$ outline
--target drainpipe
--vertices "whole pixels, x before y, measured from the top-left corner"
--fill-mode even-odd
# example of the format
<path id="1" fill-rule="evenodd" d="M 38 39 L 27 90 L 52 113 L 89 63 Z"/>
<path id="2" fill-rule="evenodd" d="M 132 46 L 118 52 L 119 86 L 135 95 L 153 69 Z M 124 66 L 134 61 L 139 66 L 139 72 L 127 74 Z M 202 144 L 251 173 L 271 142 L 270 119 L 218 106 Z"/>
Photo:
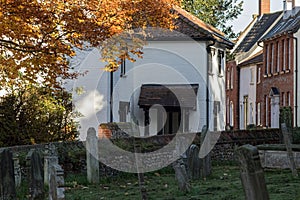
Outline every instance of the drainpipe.
<path id="1" fill-rule="evenodd" d="M 298 89 L 298 38 L 297 38 L 293 36 L 290 37 L 295 40 L 295 44 L 296 48 L 295 49 L 295 54 L 293 55 L 297 55 L 295 57 L 295 114 L 296 112 L 295 117 L 295 126 L 298 127 L 298 93 L 297 95 Z"/>
<path id="2" fill-rule="evenodd" d="M 113 72 L 110 72 L 110 121 L 112 124 L 113 120 Z"/>
<path id="3" fill-rule="evenodd" d="M 210 57 L 209 55 L 211 52 L 211 46 L 215 45 L 216 41 L 214 38 L 210 38 L 212 39 L 210 41 L 213 43 L 208 44 L 206 49 L 207 51 L 207 67 L 206 80 L 207 84 L 206 89 L 206 122 L 207 130 L 209 130 L 209 73 L 208 75 L 209 71 L 210 64 L 209 61 Z"/>

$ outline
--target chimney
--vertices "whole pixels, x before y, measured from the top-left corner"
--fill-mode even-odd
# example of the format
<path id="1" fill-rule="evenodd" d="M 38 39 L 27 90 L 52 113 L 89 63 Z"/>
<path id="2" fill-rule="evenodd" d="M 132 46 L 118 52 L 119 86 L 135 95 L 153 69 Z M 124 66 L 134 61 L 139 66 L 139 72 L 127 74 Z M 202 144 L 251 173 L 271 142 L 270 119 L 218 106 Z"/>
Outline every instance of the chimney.
<path id="1" fill-rule="evenodd" d="M 264 15 L 262 14 L 270 13 L 270 0 L 259 0 L 259 16 Z"/>
<path id="2" fill-rule="evenodd" d="M 284 0 L 283 3 L 283 10 L 286 11 L 292 10 L 292 9 L 295 5 L 295 1 L 293 0 Z"/>

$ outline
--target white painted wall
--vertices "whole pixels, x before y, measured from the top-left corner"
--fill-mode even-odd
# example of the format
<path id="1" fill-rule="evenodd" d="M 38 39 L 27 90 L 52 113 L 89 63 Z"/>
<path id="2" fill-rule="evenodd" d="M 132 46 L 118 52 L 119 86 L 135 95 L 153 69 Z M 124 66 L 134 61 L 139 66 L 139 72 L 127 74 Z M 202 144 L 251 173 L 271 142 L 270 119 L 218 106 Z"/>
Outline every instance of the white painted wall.
<path id="1" fill-rule="evenodd" d="M 139 98 L 140 88 L 142 84 L 199 84 L 199 88 L 197 98 L 197 109 L 190 111 L 189 131 L 193 132 L 200 131 L 206 123 L 206 96 L 207 54 L 205 42 L 185 41 L 151 41 L 143 50 L 143 59 L 138 59 L 134 64 L 126 60 L 126 76 L 120 77 L 120 70 L 114 73 L 113 113 L 114 121 L 119 121 L 119 101 L 130 102 L 130 111 L 127 117 L 128 120 L 136 122 L 142 127 L 144 123 L 144 113 L 137 104 Z M 81 139 L 84 139 L 87 128 L 91 126 L 96 128 L 101 123 L 109 121 L 109 96 L 110 92 L 109 88 L 110 78 L 108 72 L 103 71 L 105 64 L 100 61 L 100 55 L 98 50 L 94 48 L 75 68 L 81 72 L 88 71 L 87 75 L 81 77 L 73 83 L 73 87 L 83 87 L 85 92 L 82 96 L 75 95 L 75 102 L 83 101 L 92 108 L 89 110 L 96 111 L 89 116 L 83 117 L 80 121 L 86 124 L 81 130 L 82 134 Z M 225 130 L 225 74 L 224 70 L 225 64 L 225 57 L 221 76 L 217 75 L 218 66 L 216 54 L 213 58 L 213 65 L 214 75 L 209 77 L 209 83 L 210 95 L 209 100 L 210 104 L 209 123 L 210 130 L 213 130 L 214 125 L 213 106 L 213 101 L 220 101 L 220 109 L 218 123 L 218 130 Z M 150 110 L 150 135 L 156 135 L 157 126 L 156 119 L 157 115 L 156 110 Z M 95 107 L 93 103 L 94 100 L 98 100 Z M 140 130 L 143 136 L 143 126 Z"/>
<path id="2" fill-rule="evenodd" d="M 256 65 L 252 65 L 250 66 L 242 67 L 240 71 L 240 94 L 239 98 L 240 110 L 240 129 L 246 129 L 246 126 L 250 124 L 256 124 L 256 73 L 256 69 L 257 69 Z M 244 96 L 248 96 L 248 123 L 244 125 Z M 252 72 L 253 78 L 251 82 L 251 70 L 253 70 Z M 251 107 L 251 103 L 252 105 L 252 110 Z"/>

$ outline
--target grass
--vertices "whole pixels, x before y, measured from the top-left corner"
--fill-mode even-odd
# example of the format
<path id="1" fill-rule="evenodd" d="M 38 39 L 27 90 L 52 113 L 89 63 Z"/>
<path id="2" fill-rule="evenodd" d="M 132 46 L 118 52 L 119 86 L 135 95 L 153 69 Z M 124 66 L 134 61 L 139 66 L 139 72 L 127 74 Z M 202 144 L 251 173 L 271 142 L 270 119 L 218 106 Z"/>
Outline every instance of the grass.
<path id="1" fill-rule="evenodd" d="M 146 173 L 145 175 L 145 183 L 148 199 L 176 200 L 195 199 L 203 199 L 208 200 L 212 199 L 217 200 L 241 200 L 245 199 L 239 175 L 239 169 L 235 166 L 213 166 L 213 175 L 204 180 L 191 181 L 191 192 L 186 193 L 179 191 L 172 168 L 167 168 L 156 172 Z M 88 184 L 85 175 L 81 174 L 71 174 L 66 177 L 66 184 L 67 188 L 66 193 L 66 199 L 71 200 L 81 200 L 86 199 L 90 200 L 109 199 L 119 200 L 134 199 L 141 199 L 141 197 L 137 175 L 122 173 L 119 176 L 111 178 L 102 178 L 99 184 Z M 300 178 L 293 178 L 289 170 L 265 170 L 265 177 L 269 194 L 271 200 L 300 200 Z"/>

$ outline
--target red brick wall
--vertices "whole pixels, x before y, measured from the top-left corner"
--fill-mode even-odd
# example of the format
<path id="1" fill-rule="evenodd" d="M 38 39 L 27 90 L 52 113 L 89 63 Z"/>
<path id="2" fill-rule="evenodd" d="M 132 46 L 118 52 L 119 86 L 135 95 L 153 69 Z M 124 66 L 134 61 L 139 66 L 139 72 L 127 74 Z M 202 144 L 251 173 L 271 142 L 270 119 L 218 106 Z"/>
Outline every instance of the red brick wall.
<path id="1" fill-rule="evenodd" d="M 226 124 L 230 125 L 228 124 L 230 124 L 229 114 L 228 116 L 229 111 L 227 103 L 231 101 L 233 102 L 233 108 L 234 106 L 233 113 L 234 119 L 233 128 L 235 129 L 239 129 L 239 102 L 238 98 L 239 82 L 239 76 L 237 66 L 235 61 L 228 61 L 226 65 L 226 79 L 225 77 L 226 83 L 226 114 Z M 227 87 L 228 79 L 229 79 L 230 84 L 229 88 Z M 233 73 L 232 77 L 231 74 L 231 73 Z M 231 78 L 233 78 L 232 82 L 231 79 Z"/>
<path id="2" fill-rule="evenodd" d="M 294 69 L 293 62 L 294 58 L 293 41 L 291 37 L 289 40 L 287 36 L 281 36 L 281 37 L 271 40 L 264 42 L 264 63 L 262 66 L 260 78 L 261 78 L 261 82 L 257 84 L 257 103 L 261 102 L 261 117 L 263 126 L 270 126 L 270 107 L 269 105 L 268 114 L 266 111 L 265 97 L 268 97 L 269 103 L 270 104 L 270 100 L 269 95 L 271 87 L 275 87 L 279 89 L 280 93 L 280 107 L 284 106 L 283 101 L 283 94 L 285 97 L 285 101 L 286 101 L 285 105 L 287 106 L 287 94 L 290 93 L 290 104 L 294 110 L 294 100 L 293 102 L 294 97 L 293 93 L 294 83 Z M 287 64 L 285 66 L 283 65 L 284 61 L 283 57 L 284 53 L 282 42 L 284 40 L 286 55 L 285 59 Z M 271 47 L 273 43 L 274 48 L 273 61 L 271 57 L 272 52 Z M 266 113 L 269 117 L 269 122 L 266 122 Z M 290 41 L 289 48 L 290 46 L 290 51 L 288 48 L 287 43 L 288 40 Z M 277 62 L 279 65 L 279 72 L 277 72 Z M 290 64 L 287 63 L 289 57 L 291 60 Z M 266 75 L 266 66 L 268 68 L 268 72 Z M 268 57 L 268 67 L 267 65 L 267 59 Z M 278 41 L 278 46 L 276 45 Z M 279 53 L 276 52 L 279 50 Z"/>

